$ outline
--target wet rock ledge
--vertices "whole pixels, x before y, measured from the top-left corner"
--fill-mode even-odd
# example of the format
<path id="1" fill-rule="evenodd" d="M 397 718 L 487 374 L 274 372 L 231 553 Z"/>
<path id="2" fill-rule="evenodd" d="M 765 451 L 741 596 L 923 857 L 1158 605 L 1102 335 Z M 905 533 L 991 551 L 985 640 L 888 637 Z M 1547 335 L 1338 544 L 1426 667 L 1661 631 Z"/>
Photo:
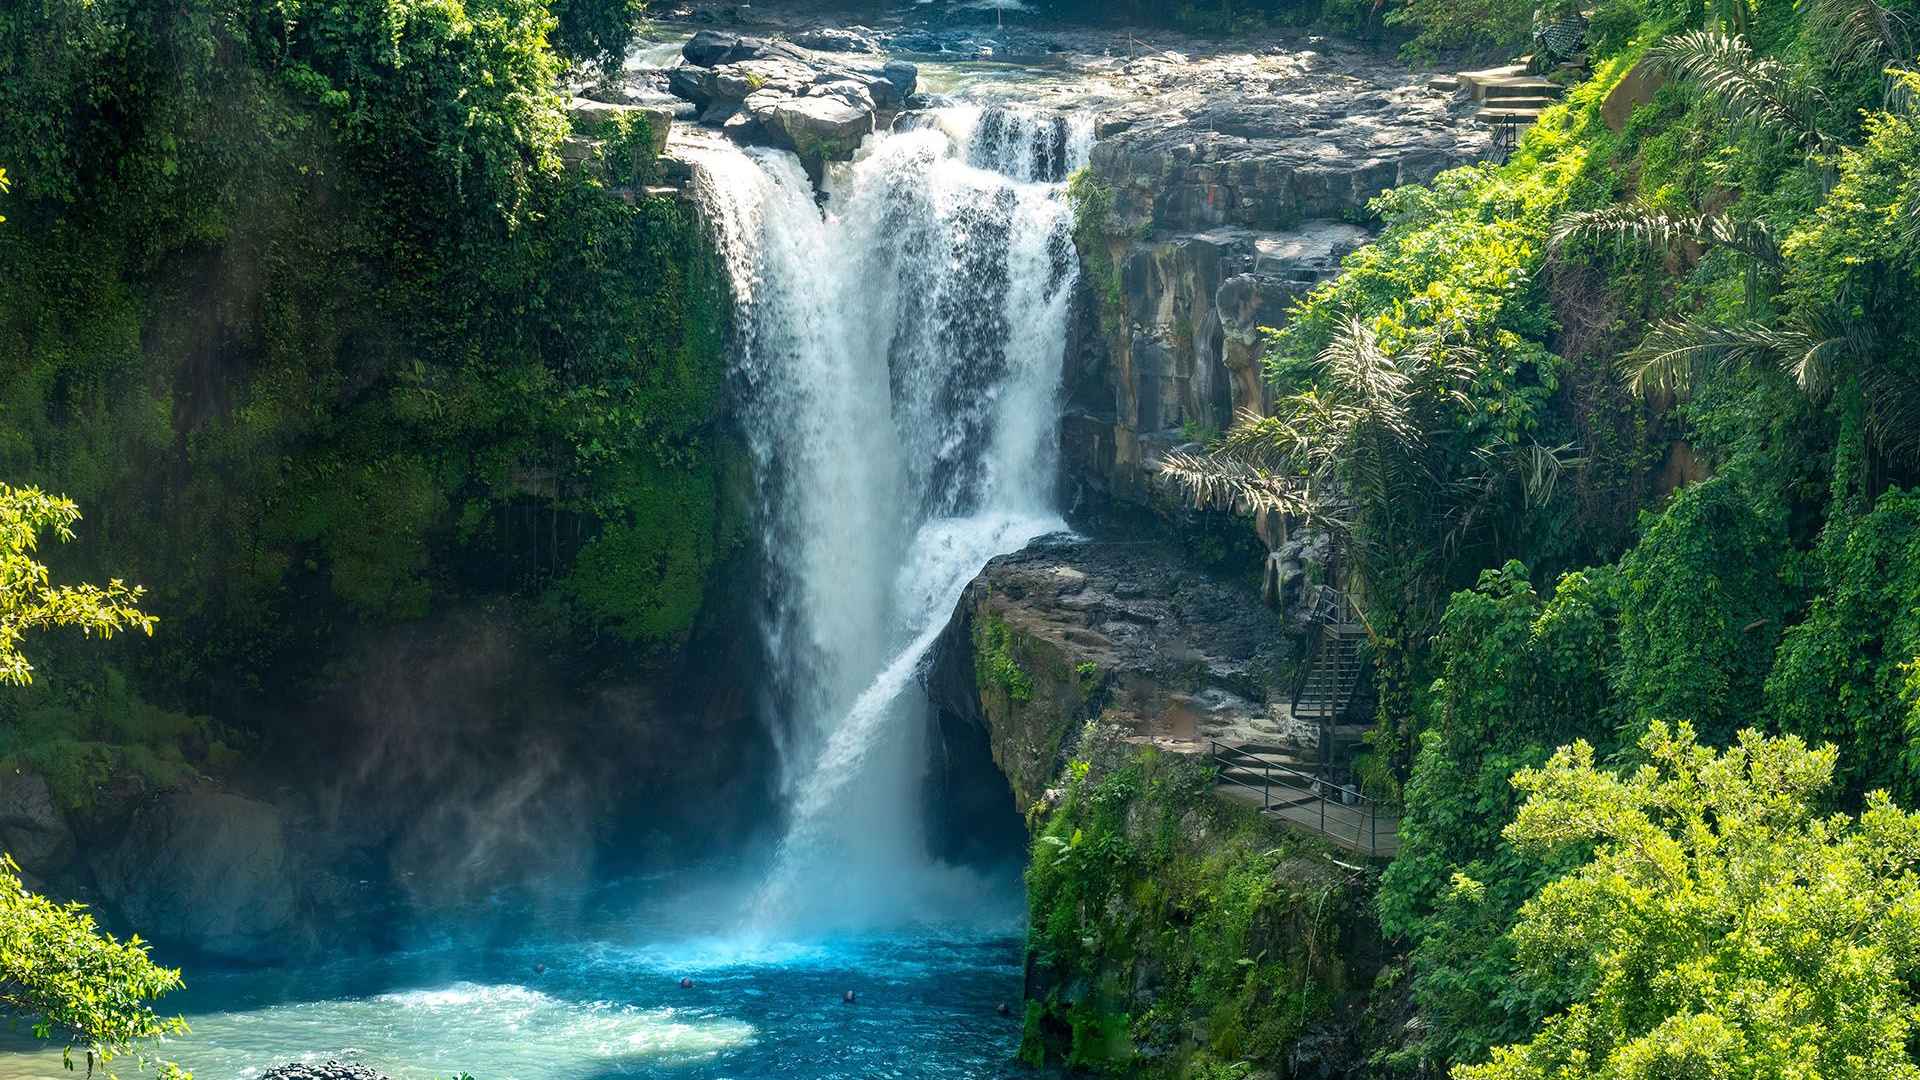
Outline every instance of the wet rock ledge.
<path id="1" fill-rule="evenodd" d="M 1297 641 L 1281 613 L 1264 606 L 1252 585 L 1221 580 L 1192 569 L 1180 551 L 1154 542 L 1088 540 L 1064 534 L 1039 539 L 1022 551 L 993 560 L 968 587 L 935 653 L 926 679 L 948 737 L 956 739 L 982 730 L 1022 812 L 1040 798 L 1064 763 L 1089 719 L 1118 730 L 1130 741 L 1180 753 L 1205 753 L 1210 738 L 1308 746 L 1314 733 L 1293 722 L 1286 702 L 1297 664 Z"/>

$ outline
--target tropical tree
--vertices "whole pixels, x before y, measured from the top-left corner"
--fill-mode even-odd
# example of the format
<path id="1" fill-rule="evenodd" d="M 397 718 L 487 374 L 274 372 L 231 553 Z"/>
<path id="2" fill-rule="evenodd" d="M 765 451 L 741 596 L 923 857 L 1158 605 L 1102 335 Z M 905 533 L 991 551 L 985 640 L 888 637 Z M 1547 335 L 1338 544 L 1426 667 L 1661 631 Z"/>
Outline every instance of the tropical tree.
<path id="1" fill-rule="evenodd" d="M 1594 749 L 1582 740 L 1560 750 L 1541 768 L 1520 771 L 1512 781 L 1528 798 L 1504 833 L 1513 844 L 1537 854 L 1592 849 L 1584 868 L 1549 884 L 1523 906 L 1513 937 L 1518 978 L 1528 989 L 1569 1002 L 1527 1042 L 1496 1049 L 1489 1063 L 1454 1068 L 1455 1080 L 1665 1080 L 1675 1077 L 1915 1080 L 1920 1074 L 1911 1049 L 1920 1035 L 1920 874 L 1920 819 L 1876 791 L 1858 817 L 1819 812 L 1835 772 L 1836 751 L 1746 730 L 1724 752 L 1698 744 L 1690 726 L 1653 725 L 1640 744 L 1648 763 L 1618 774 L 1596 768 Z M 1470 894 L 1479 884 L 1461 879 L 1455 887 Z"/>
<path id="2" fill-rule="evenodd" d="M 1597 244 L 1643 248 L 1667 256 L 1714 247 L 1735 252 L 1747 265 L 1746 313 L 1735 320 L 1694 315 L 1664 319 L 1622 360 L 1629 382 L 1636 388 L 1660 394 L 1683 391 L 1714 371 L 1778 368 L 1816 404 L 1834 403 L 1850 436 L 1862 440 L 1868 453 L 1906 467 L 1920 468 L 1920 373 L 1910 360 L 1914 328 L 1908 297 L 1920 236 L 1920 174 L 1913 157 L 1920 148 L 1920 122 L 1910 104 L 1920 90 L 1920 74 L 1889 69 L 1889 109 L 1868 117 L 1863 144 L 1839 148 L 1832 194 L 1806 225 L 1782 244 L 1761 221 L 1739 220 L 1727 212 L 1672 214 L 1632 202 L 1564 216 L 1555 224 L 1549 249 L 1557 256 Z M 1800 122 L 1811 115 L 1793 89 L 1786 69 L 1773 60 L 1755 60 L 1743 42 L 1703 32 L 1668 39 L 1653 51 L 1672 69 L 1702 83 L 1731 113 L 1836 149 L 1830 140 Z M 1815 5 L 1837 33 L 1870 52 L 1905 47 L 1905 22 L 1866 0 L 1826 0 Z"/>
<path id="3" fill-rule="evenodd" d="M 20 649 L 27 632 L 60 626 L 78 627 L 84 634 L 108 637 L 124 629 L 136 629 L 151 635 L 156 620 L 136 607 L 145 590 L 113 578 L 105 587 L 90 584 L 52 585 L 48 568 L 34 558 L 42 531 L 51 530 L 58 541 L 73 540 L 72 524 L 81 516 L 73 501 L 45 493 L 34 487 L 18 488 L 0 482 L 0 682 L 24 685 L 32 681 L 33 668 Z"/>
<path id="4" fill-rule="evenodd" d="M 1389 351 L 1366 321 L 1349 315 L 1312 366 L 1307 387 L 1280 399 L 1271 416 L 1244 413 L 1218 446 L 1202 454 L 1171 452 L 1160 461 L 1160 473 L 1178 484 L 1202 507 L 1283 513 L 1340 536 L 1360 582 L 1396 602 L 1406 598 L 1406 583 L 1427 574 L 1434 559 L 1448 559 L 1497 519 L 1491 512 L 1517 498 L 1536 503 L 1549 496 L 1571 449 L 1497 441 L 1460 448 L 1455 438 L 1474 376 L 1471 348 L 1429 336 Z"/>
<path id="5" fill-rule="evenodd" d="M 1304 375 L 1305 387 L 1279 399 L 1271 415 L 1244 414 L 1219 445 L 1203 454 L 1169 453 L 1158 469 L 1202 507 L 1281 513 L 1308 526 L 1327 529 L 1336 539 L 1348 579 L 1371 613 L 1366 619 L 1377 649 L 1382 726 L 1370 736 L 1375 752 L 1363 770 L 1376 790 L 1389 791 L 1411 764 L 1412 692 L 1419 679 L 1408 643 L 1425 638 L 1439 617 L 1453 571 L 1470 545 L 1502 549 L 1501 530 L 1519 519 L 1513 511 L 1538 507 L 1550 497 L 1562 470 L 1577 463 L 1568 444 L 1550 448 L 1484 428 L 1469 432 L 1479 352 L 1429 333 L 1389 350 L 1365 320 L 1348 315 Z"/>
<path id="6" fill-rule="evenodd" d="M 153 1060 L 139 1046 L 143 1041 L 186 1032 L 184 1020 L 158 1016 L 150 1002 L 182 985 L 180 972 L 153 964 L 146 945 L 136 936 L 123 942 L 99 930 L 82 905 L 56 903 L 27 890 L 11 857 L 0 856 L 0 1011 L 27 1020 L 37 1038 L 64 1040 L 67 1068 L 74 1069 L 76 1053 L 84 1058 L 89 1076 L 99 1067 L 111 1078 L 113 1061 L 129 1057 L 142 1067 L 154 1064 L 163 1080 L 191 1080 L 191 1076 L 171 1063 Z"/>
<path id="7" fill-rule="evenodd" d="M 1676 79 L 1697 85 L 1728 121 L 1772 135 L 1790 138 L 1810 151 L 1831 146 L 1834 139 L 1819 126 L 1818 113 L 1823 102 L 1819 88 L 1798 80 L 1792 67 L 1775 59 L 1758 57 L 1744 37 L 1713 30 L 1697 30 L 1664 38 L 1650 49 L 1647 57 Z"/>

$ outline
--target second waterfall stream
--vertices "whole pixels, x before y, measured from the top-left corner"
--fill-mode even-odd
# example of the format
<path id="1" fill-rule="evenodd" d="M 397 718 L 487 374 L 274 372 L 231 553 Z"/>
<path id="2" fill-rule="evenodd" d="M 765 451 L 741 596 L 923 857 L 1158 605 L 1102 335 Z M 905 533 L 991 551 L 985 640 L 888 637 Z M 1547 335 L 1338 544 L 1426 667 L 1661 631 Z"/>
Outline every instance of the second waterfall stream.
<path id="1" fill-rule="evenodd" d="M 753 931 L 782 934 L 967 916 L 963 871 L 937 865 L 925 854 L 919 789 L 927 759 L 925 702 L 913 674 L 967 585 L 989 559 L 1064 526 L 1055 511 L 1058 399 L 1069 307 L 1077 273 L 1064 180 L 1087 159 L 1090 124 L 1003 106 L 956 105 L 904 117 L 896 130 L 871 137 L 855 161 L 829 170 L 824 203 L 792 154 L 717 145 L 695 149 L 696 187 L 716 234 L 737 304 L 734 361 L 756 475 L 770 583 L 764 618 L 788 825 L 752 913 Z"/>

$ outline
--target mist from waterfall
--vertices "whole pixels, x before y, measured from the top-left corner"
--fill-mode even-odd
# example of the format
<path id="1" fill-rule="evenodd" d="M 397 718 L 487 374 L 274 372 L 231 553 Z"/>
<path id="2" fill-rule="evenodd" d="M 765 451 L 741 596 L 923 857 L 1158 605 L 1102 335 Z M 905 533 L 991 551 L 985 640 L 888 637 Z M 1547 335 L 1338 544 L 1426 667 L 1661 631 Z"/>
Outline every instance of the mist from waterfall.
<path id="1" fill-rule="evenodd" d="M 933 864 L 925 853 L 920 795 L 927 758 L 928 707 L 913 675 L 969 582 L 989 559 L 1064 526 L 1054 510 L 1059 382 L 1076 267 L 1063 180 L 1087 155 L 1090 125 L 1034 111 L 958 105 L 909 116 L 892 132 L 872 136 L 854 162 L 830 169 L 824 211 L 797 159 L 786 153 L 718 147 L 694 151 L 698 192 L 714 225 L 737 300 L 735 367 L 753 459 L 771 584 L 765 618 L 789 828 L 754 905 L 754 929 L 772 934 L 964 917 L 978 900 L 970 873 Z"/>

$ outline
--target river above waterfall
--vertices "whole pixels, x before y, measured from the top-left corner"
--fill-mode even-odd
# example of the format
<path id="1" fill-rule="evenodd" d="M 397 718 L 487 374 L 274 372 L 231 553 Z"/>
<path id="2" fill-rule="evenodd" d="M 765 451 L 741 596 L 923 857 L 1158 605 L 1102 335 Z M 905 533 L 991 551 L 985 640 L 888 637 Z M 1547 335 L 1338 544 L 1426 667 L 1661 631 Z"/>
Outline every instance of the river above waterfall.
<path id="1" fill-rule="evenodd" d="M 446 1080 L 464 1070 L 482 1080 L 600 1080 L 617 1077 L 733 1078 L 988 1078 L 1014 1075 L 1021 994 L 1021 916 L 1016 882 L 993 890 L 1002 899 L 970 922 L 802 940 L 755 940 L 738 936 L 741 890 L 733 885 L 684 893 L 672 878 L 616 884 L 567 901 L 507 901 L 438 921 L 400 951 L 309 967 L 239 970 L 186 967 L 187 990 L 161 1003 L 185 1016 L 194 1032 L 163 1047 L 199 1080 L 248 1080 L 279 1064 L 336 1060 L 370 1066 L 398 1080 Z M 0 1051 L 0 1080 L 70 1080 L 57 1051 L 25 1052 L 17 1040 Z M 1009 1019 L 995 1010 L 1002 1002 L 1017 1006 Z"/>

